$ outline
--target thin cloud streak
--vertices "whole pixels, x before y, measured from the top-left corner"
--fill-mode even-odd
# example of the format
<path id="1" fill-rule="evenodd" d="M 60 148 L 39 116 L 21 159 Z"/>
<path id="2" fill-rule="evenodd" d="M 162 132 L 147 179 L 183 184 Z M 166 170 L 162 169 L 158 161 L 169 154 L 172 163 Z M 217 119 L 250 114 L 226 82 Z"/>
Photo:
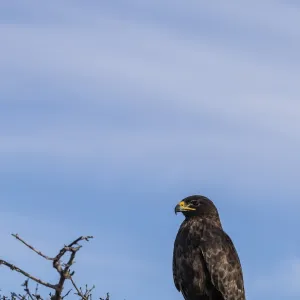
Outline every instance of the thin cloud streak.
<path id="1" fill-rule="evenodd" d="M 195 192 L 211 195 L 220 207 L 226 226 L 233 234 L 244 262 L 248 294 L 259 300 L 264 293 L 276 300 L 270 282 L 287 282 L 298 278 L 298 272 L 289 261 L 278 267 L 276 263 L 282 256 L 289 257 L 287 245 L 291 245 L 292 233 L 282 234 L 284 230 L 277 220 L 281 217 L 292 228 L 297 228 L 296 210 L 299 191 L 297 179 L 299 175 L 299 70 L 298 55 L 300 51 L 298 7 L 273 1 L 243 3 L 235 1 L 213 3 L 156 1 L 148 2 L 119 0 L 115 3 L 92 1 L 87 4 L 79 1 L 47 2 L 30 1 L 18 5 L 0 3 L 1 34 L 0 117 L 1 196 L 4 208 L 15 212 L 23 210 L 26 216 L 4 214 L 0 234 L 6 236 L 4 254 L 8 256 L 16 241 L 10 239 L 8 230 L 16 230 L 39 248 L 50 250 L 70 236 L 92 228 L 100 238 L 84 248 L 78 259 L 79 282 L 92 282 L 112 292 L 115 298 L 139 299 L 141 294 L 152 300 L 158 293 L 163 298 L 182 298 L 173 287 L 169 260 L 177 221 L 170 217 L 171 201 Z M 65 220 L 64 211 L 70 207 L 74 217 L 80 219 L 74 227 L 59 221 Z M 20 245 L 21 254 L 14 248 L 10 256 L 16 262 L 30 263 Z M 261 256 L 261 249 L 271 244 L 275 250 L 267 257 Z M 49 202 L 60 209 L 56 215 L 49 213 Z M 40 235 L 51 230 L 50 245 Z M 7 288 L 16 281 L 13 275 L 5 279 Z M 108 203 L 114 207 L 108 213 L 102 209 Z M 272 272 L 265 271 L 267 264 L 274 265 Z M 263 287 L 250 285 L 261 279 Z M 45 279 L 52 275 L 43 267 Z M 274 278 L 273 271 L 286 275 Z M 161 208 L 152 213 L 154 203 Z M 294 294 L 298 295 L 298 289 L 292 284 Z M 32 227 L 37 227 L 38 231 L 32 232 Z M 278 231 L 283 239 L 278 241 Z M 63 226 L 61 233 L 56 226 Z"/>
<path id="2" fill-rule="evenodd" d="M 284 86 L 290 93 L 297 92 L 297 86 L 295 80 L 297 74 L 291 74 L 285 77 L 280 68 L 265 69 L 259 65 L 253 65 L 235 57 L 234 62 L 232 57 L 221 55 L 222 51 L 209 48 L 198 42 L 190 43 L 166 36 L 161 36 L 160 32 L 155 32 L 151 35 L 147 35 L 148 45 L 162 45 L 141 56 L 134 51 L 141 53 L 144 46 L 140 43 L 131 46 L 122 53 L 117 50 L 120 45 L 114 43 L 122 36 L 125 44 L 125 39 L 138 40 L 144 35 L 143 30 L 134 27 L 129 30 L 121 31 L 127 27 L 120 23 L 114 33 L 115 37 L 106 49 L 98 44 L 91 51 L 89 47 L 85 48 L 77 44 L 76 33 L 68 43 L 63 43 L 70 34 L 51 30 L 47 31 L 26 30 L 17 28 L 8 31 L 6 45 L 10 45 L 9 41 L 14 35 L 33 42 L 28 42 L 29 47 L 23 49 L 23 57 L 16 53 L 13 60 L 18 69 L 23 63 L 22 72 L 36 72 L 36 76 L 41 72 L 61 77 L 68 84 L 82 80 L 79 88 L 73 85 L 76 91 L 84 88 L 88 77 L 90 90 L 101 95 L 101 90 L 108 81 L 110 86 L 116 85 L 130 96 L 135 89 L 145 94 L 152 93 L 151 103 L 164 103 L 184 113 L 194 111 L 208 112 L 242 120 L 249 118 L 252 123 L 255 118 L 257 122 L 266 123 L 265 114 L 276 122 L 281 117 L 290 124 L 285 132 L 293 128 L 295 121 L 299 117 L 297 113 L 299 104 L 293 95 L 283 100 L 280 95 Z M 95 98 L 88 97 L 84 97 L 65 101 L 86 103 L 91 100 L 93 104 L 104 102 L 103 97 Z M 36 41 L 44 41 L 44 51 L 40 51 Z M 267 121 L 267 127 L 271 130 L 279 126 L 282 127 L 282 123 L 269 125 Z M 137 100 L 133 97 L 125 100 L 129 104 L 134 105 Z M 60 41 L 59 46 L 53 47 L 56 41 Z M 11 49 L 7 49 L 7 53 L 13 53 Z M 151 101 L 140 98 L 138 101 Z M 171 49 L 176 49 L 176 53 L 172 53 Z M 164 62 L 158 56 L 159 52 Z M 211 97 L 215 101 L 208 101 Z M 175 58 L 182 57 L 181 61 Z M 204 98 L 200 95 L 209 95 Z M 85 44 L 92 41 L 88 39 Z M 6 101 L 4 96 L 1 101 Z M 111 51 L 110 47 L 116 50 Z"/>

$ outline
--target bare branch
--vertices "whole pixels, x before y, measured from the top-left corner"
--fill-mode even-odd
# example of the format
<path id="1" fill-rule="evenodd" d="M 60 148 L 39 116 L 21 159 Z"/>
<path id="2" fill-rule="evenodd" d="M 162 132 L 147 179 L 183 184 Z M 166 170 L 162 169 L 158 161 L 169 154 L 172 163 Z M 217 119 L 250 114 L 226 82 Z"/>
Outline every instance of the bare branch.
<path id="1" fill-rule="evenodd" d="M 75 283 L 72 277 L 70 279 L 72 283 L 72 284 L 76 290 L 77 291 L 77 295 L 79 296 L 84 300 L 86 300 L 85 296 L 84 296 Z"/>
<path id="2" fill-rule="evenodd" d="M 24 289 L 24 291 L 26 292 L 26 296 L 27 294 L 31 300 L 35 300 L 34 299 L 31 293 L 28 285 L 29 279 L 27 278 L 22 286 L 26 287 Z"/>
<path id="3" fill-rule="evenodd" d="M 20 273 L 29 278 L 42 285 L 50 288 L 56 290 L 57 288 L 57 286 L 43 281 L 40 279 L 33 276 L 26 272 L 14 265 L 9 263 L 4 260 L 0 260 L 0 265 L 4 265 L 8 267 L 12 270 Z"/>
<path id="4" fill-rule="evenodd" d="M 72 290 L 71 288 L 63 297 L 62 295 L 62 299 L 66 298 Z"/>
<path id="5" fill-rule="evenodd" d="M 66 245 L 62 248 L 58 254 L 54 259 L 54 261 L 57 261 L 61 259 L 64 254 L 68 251 L 70 251 L 69 249 L 75 245 L 79 243 L 77 242 L 84 240 L 88 241 L 94 237 L 92 236 L 82 236 L 78 238 L 71 243 L 67 246 Z"/>
<path id="6" fill-rule="evenodd" d="M 76 254 L 82 246 L 77 244 L 81 241 L 88 241 L 94 237 L 92 236 L 82 236 L 78 238 L 72 242 L 68 245 L 66 245 L 60 250 L 56 256 L 52 258 L 44 254 L 26 242 L 16 234 L 11 235 L 21 242 L 27 247 L 42 257 L 53 262 L 52 265 L 56 270 L 59 274 L 59 280 L 57 284 L 52 284 L 44 281 L 32 275 L 12 264 L 11 264 L 4 260 L 0 260 L 0 265 L 4 265 L 15 271 L 20 273 L 27 277 L 23 285 L 26 293 L 25 295 L 11 293 L 12 300 L 42 300 L 41 296 L 38 293 L 38 283 L 46 287 L 53 289 L 54 293 L 50 293 L 50 298 L 53 300 L 61 300 L 65 298 L 70 294 L 71 290 L 69 290 L 63 297 L 62 294 L 66 280 L 70 280 L 72 284 L 76 290 L 78 296 L 83 300 L 91 300 L 92 297 L 91 292 L 94 288 L 94 286 L 90 289 L 88 289 L 87 284 L 85 291 L 77 287 L 72 277 L 75 272 L 71 272 L 70 268 L 74 263 Z M 31 293 L 28 284 L 29 278 L 37 283 L 35 293 Z M 70 253 L 69 258 L 66 263 L 61 262 L 61 260 L 66 253 Z M 0 296 L 1 300 L 8 300 L 8 298 L 3 296 L 3 297 Z"/>
<path id="7" fill-rule="evenodd" d="M 100 300 L 109 300 L 110 298 L 110 296 L 108 292 L 105 299 L 104 298 L 100 298 Z"/>
<path id="8" fill-rule="evenodd" d="M 54 258 L 51 258 L 43 254 L 42 252 L 37 250 L 32 246 L 27 243 L 21 238 L 20 238 L 18 234 L 12 234 L 13 238 L 14 237 L 25 245 L 39 255 L 48 260 L 54 260 Z"/>

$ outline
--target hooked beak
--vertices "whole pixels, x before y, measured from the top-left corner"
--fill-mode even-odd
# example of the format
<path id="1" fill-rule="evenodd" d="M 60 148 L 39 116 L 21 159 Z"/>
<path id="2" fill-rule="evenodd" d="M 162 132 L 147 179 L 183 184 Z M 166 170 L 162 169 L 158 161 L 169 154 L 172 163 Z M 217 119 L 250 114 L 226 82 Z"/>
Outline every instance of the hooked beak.
<path id="1" fill-rule="evenodd" d="M 188 205 L 183 201 L 182 201 L 176 205 L 175 208 L 175 214 L 177 214 L 178 212 L 193 211 L 197 209 L 193 208 L 188 206 L 190 205 Z"/>

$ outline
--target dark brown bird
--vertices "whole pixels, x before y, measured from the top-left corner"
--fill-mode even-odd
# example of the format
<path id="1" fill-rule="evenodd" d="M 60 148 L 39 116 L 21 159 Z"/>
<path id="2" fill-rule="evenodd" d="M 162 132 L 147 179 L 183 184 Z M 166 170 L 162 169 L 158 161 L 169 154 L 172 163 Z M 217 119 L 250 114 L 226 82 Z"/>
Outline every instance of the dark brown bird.
<path id="1" fill-rule="evenodd" d="M 239 258 L 236 250 L 231 239 L 223 230 L 217 209 L 211 200 L 203 196 L 195 195 L 183 199 L 175 208 L 175 213 L 180 212 L 184 214 L 185 218 L 178 231 L 174 245 L 173 260 L 173 276 L 176 289 L 181 292 L 185 300 L 245 300 L 245 294 L 242 270 Z"/>

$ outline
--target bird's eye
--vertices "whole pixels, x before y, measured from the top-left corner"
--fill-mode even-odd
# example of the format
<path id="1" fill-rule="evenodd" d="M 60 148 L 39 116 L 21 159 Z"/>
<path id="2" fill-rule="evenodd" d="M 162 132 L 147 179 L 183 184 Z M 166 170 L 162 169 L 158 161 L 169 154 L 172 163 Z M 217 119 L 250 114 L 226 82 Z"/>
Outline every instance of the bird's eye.
<path id="1" fill-rule="evenodd" d="M 197 206 L 195 207 L 199 206 L 199 202 L 194 200 L 193 200 L 189 203 L 193 206 Z"/>

